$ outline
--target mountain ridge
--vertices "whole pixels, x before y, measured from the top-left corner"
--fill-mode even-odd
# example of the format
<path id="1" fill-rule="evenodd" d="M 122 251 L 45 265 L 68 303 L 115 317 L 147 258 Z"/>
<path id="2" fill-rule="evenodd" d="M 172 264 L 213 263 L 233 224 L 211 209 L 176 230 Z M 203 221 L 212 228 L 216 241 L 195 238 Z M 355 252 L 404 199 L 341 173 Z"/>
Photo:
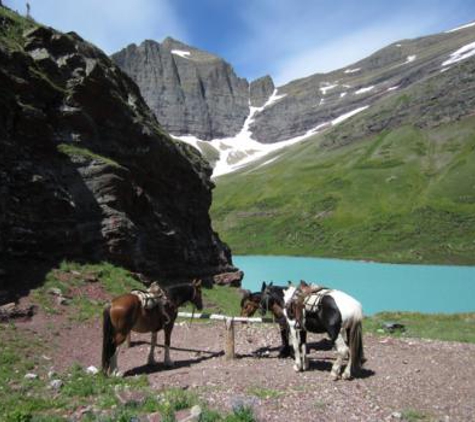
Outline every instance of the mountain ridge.
<path id="1" fill-rule="evenodd" d="M 223 109 L 228 116 L 236 116 L 239 124 L 229 125 L 218 134 L 201 125 L 200 130 L 195 130 L 193 125 L 178 126 L 171 123 L 177 118 L 175 113 L 171 118 L 166 112 L 158 117 L 173 135 L 192 144 L 203 152 L 212 163 L 222 160 L 219 167 L 226 172 L 233 171 L 245 163 L 251 162 L 253 157 L 259 157 L 284 145 L 283 141 L 303 139 L 339 123 L 346 117 L 375 104 L 383 98 L 397 95 L 403 88 L 418 83 L 443 71 L 455 63 L 443 64 L 450 59 L 450 55 L 475 40 L 475 25 L 467 24 L 462 28 L 422 37 L 395 42 L 348 66 L 326 73 L 319 73 L 295 80 L 276 88 L 270 75 L 250 82 L 245 80 L 237 96 L 240 100 L 239 110 L 235 109 L 235 100 L 229 102 Z M 124 55 L 123 51 L 112 56 L 146 93 L 145 97 L 160 98 L 152 87 L 143 81 L 143 66 L 138 73 L 126 69 L 131 63 Z M 201 102 L 190 101 L 191 107 L 186 109 L 186 113 L 201 113 L 204 107 L 209 113 L 209 118 L 219 119 L 209 108 L 204 94 Z M 191 56 L 176 58 L 177 74 Z M 180 48 L 192 51 L 194 48 L 174 40 Z M 272 95 L 278 99 L 263 107 Z M 161 104 L 166 108 L 168 103 L 166 95 Z M 201 141 L 212 141 L 209 145 Z M 227 153 L 231 149 L 235 152 Z"/>

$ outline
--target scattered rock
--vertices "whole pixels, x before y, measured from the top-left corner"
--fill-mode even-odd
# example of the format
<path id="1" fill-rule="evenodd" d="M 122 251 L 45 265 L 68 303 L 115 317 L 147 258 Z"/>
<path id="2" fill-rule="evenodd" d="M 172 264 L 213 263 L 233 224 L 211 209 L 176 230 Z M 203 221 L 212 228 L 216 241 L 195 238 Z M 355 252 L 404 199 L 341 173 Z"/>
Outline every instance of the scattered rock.
<path id="1" fill-rule="evenodd" d="M 240 271 L 222 273 L 217 275 L 213 277 L 214 284 L 222 286 L 227 286 L 240 287 L 244 275 L 243 271 L 239 270 Z"/>
<path id="2" fill-rule="evenodd" d="M 182 410 L 175 413 L 175 420 L 178 422 L 190 422 L 199 421 L 202 411 L 201 407 L 199 405 L 195 405 L 190 409 Z"/>
<path id="3" fill-rule="evenodd" d="M 86 369 L 86 373 L 93 375 L 95 375 L 99 373 L 99 369 L 96 367 L 92 365 L 90 366 Z"/>
<path id="4" fill-rule="evenodd" d="M 134 391 L 127 389 L 116 389 L 115 394 L 117 398 L 121 404 L 129 406 L 138 405 L 143 404 L 147 397 L 145 393 L 138 391 Z"/>
<path id="5" fill-rule="evenodd" d="M 158 412 L 154 412 L 156 413 L 149 414 L 147 418 L 148 418 L 148 422 L 160 422 L 162 421 L 162 417 L 160 413 Z"/>
<path id="6" fill-rule="evenodd" d="M 382 324 L 382 328 L 387 332 L 392 333 L 398 331 L 403 332 L 406 330 L 404 325 L 400 323 L 394 322 L 385 322 Z"/>
<path id="7" fill-rule="evenodd" d="M 51 381 L 50 384 L 49 383 L 51 389 L 57 390 L 61 389 L 63 385 L 63 381 L 62 381 L 58 379 L 55 379 Z"/>
<path id="8" fill-rule="evenodd" d="M 33 380 L 38 379 L 38 375 L 34 373 L 29 373 L 25 374 L 24 378 L 28 380 Z"/>
<path id="9" fill-rule="evenodd" d="M 84 281 L 85 281 L 89 283 L 95 283 L 99 281 L 99 279 L 97 275 L 93 274 L 88 274 L 84 277 Z"/>
<path id="10" fill-rule="evenodd" d="M 78 420 L 81 420 L 84 416 L 89 415 L 94 413 L 94 410 L 92 406 L 90 405 L 80 409 L 76 412 L 76 416 Z"/>
<path id="11" fill-rule="evenodd" d="M 48 294 L 56 296 L 62 296 L 62 292 L 61 289 L 51 287 L 53 288 L 49 288 L 47 291 Z"/>
<path id="12" fill-rule="evenodd" d="M 71 300 L 63 296 L 58 296 L 56 302 L 59 305 L 66 306 L 70 305 L 71 301 Z"/>
<path id="13" fill-rule="evenodd" d="M 5 322 L 14 319 L 18 319 L 22 320 L 31 318 L 35 313 L 36 307 L 33 305 L 20 306 L 14 303 L 9 303 L 0 307 L 0 322 Z"/>

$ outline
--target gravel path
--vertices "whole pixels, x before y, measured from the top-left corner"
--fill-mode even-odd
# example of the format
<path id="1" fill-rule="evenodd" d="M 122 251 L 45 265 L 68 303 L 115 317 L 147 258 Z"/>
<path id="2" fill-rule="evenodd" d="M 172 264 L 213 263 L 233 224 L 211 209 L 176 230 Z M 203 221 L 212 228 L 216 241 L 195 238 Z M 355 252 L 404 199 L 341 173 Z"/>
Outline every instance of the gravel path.
<path id="1" fill-rule="evenodd" d="M 147 373 L 152 386 L 158 389 L 173 387 L 187 388 L 196 392 L 208 402 L 211 407 L 221 410 L 228 410 L 240 403 L 252 405 L 259 421 L 392 421 L 404 419 L 412 420 L 451 421 L 475 421 L 475 345 L 469 344 L 384 337 L 365 335 L 365 354 L 368 359 L 362 377 L 349 381 L 330 381 L 330 370 L 335 355 L 324 336 L 309 334 L 311 370 L 295 374 L 291 359 L 277 359 L 277 348 L 280 342 L 277 325 L 236 324 L 236 344 L 237 360 L 226 361 L 223 354 L 225 329 L 224 322 L 194 322 L 190 327 L 189 322 L 182 322 L 175 327 L 172 337 L 172 346 L 182 350 L 172 350 L 171 355 L 176 364 L 172 370 L 163 367 L 163 348 L 156 349 L 156 358 L 160 363 L 153 367 L 146 366 L 150 336 L 134 334 L 132 348 L 120 350 L 119 367 L 128 376 Z M 75 325 L 63 315 L 47 316 L 40 313 L 28 322 L 16 323 L 19 328 L 32 331 L 55 344 L 53 360 L 56 370 L 65 370 L 77 361 L 85 367 L 92 365 L 99 366 L 102 340 L 100 320 L 87 324 Z M 159 343 L 163 342 L 163 335 L 159 333 Z"/>

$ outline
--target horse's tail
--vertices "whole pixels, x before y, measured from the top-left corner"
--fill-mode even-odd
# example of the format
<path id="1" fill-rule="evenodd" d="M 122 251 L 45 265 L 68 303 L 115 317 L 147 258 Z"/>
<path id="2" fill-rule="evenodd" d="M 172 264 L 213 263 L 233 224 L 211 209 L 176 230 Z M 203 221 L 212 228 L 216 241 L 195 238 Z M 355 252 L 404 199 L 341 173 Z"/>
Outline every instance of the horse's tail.
<path id="1" fill-rule="evenodd" d="M 102 360 L 102 371 L 106 374 L 108 374 L 110 367 L 112 357 L 116 351 L 116 346 L 114 340 L 114 327 L 113 327 L 110 315 L 110 306 L 109 306 L 103 310 L 103 337 Z"/>
<path id="2" fill-rule="evenodd" d="M 359 317 L 351 326 L 349 332 L 349 342 L 351 361 L 351 374 L 357 373 L 360 369 L 365 361 L 363 347 L 362 325 L 362 321 Z"/>

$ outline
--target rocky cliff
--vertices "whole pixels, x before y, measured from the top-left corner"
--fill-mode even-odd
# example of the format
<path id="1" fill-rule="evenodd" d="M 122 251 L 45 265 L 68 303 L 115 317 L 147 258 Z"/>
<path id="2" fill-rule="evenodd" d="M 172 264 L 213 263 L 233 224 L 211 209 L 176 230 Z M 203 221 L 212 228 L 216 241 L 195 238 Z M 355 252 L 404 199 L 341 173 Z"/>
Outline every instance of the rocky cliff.
<path id="1" fill-rule="evenodd" d="M 216 56 L 186 45 L 171 38 L 167 38 L 161 44 L 154 41 L 144 41 L 139 47 L 133 44 L 112 56 L 113 60 L 139 85 L 144 98 L 165 129 L 175 135 L 191 134 L 203 140 L 233 136 L 239 132 L 249 112 L 249 83 L 244 79 L 237 77 L 230 65 Z"/>
<path id="2" fill-rule="evenodd" d="M 212 230 L 208 212 L 211 202 L 210 167 L 194 149 L 169 137 L 160 126 L 143 99 L 135 83 L 126 75 L 102 52 L 73 33 L 62 34 L 50 29 L 24 21 L 6 9 L 0 9 L 0 280 L 3 288 L 11 288 L 22 282 L 20 275 L 33 271 L 33 262 L 47 268 L 65 258 L 94 261 L 107 260 L 160 279 L 177 279 L 200 276 L 205 277 L 235 270 L 232 265 L 230 251 Z"/>

